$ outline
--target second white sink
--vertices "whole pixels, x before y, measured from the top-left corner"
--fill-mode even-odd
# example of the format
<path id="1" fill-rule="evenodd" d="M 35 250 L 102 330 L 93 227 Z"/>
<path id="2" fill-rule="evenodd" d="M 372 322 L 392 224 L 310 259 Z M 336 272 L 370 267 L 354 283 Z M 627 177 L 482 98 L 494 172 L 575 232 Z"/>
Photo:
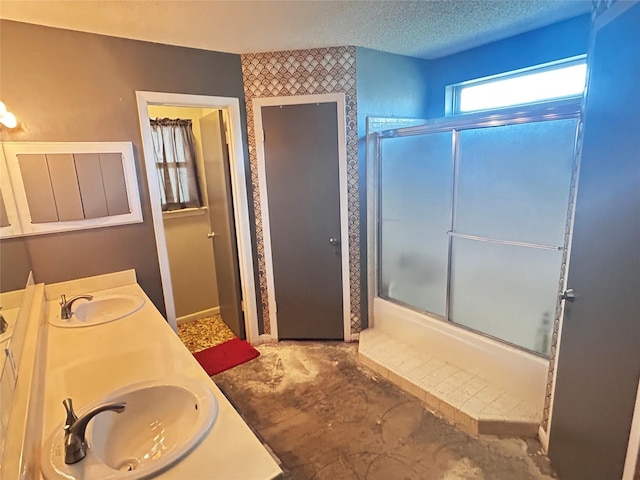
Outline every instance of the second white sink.
<path id="1" fill-rule="evenodd" d="M 55 326 L 62 327 L 82 327 L 101 324 L 117 320 L 127 316 L 139 310 L 144 305 L 144 299 L 140 296 L 120 294 L 115 294 L 111 295 L 106 295 L 96 296 L 90 301 L 82 299 L 75 302 L 72 308 L 72 317 L 67 320 L 61 319 L 59 313 L 50 319 L 50 323 Z"/>
<path id="2" fill-rule="evenodd" d="M 45 478 L 71 480 L 142 479 L 155 476 L 180 460 L 198 445 L 217 419 L 217 402 L 212 392 L 204 384 L 186 380 L 160 381 L 135 384 L 110 394 L 100 402 L 126 402 L 126 407 L 122 413 L 102 412 L 90 421 L 86 434 L 88 448 L 86 457 L 73 465 L 64 464 L 64 435 L 61 424 L 44 445 L 42 455 L 42 467 Z"/>

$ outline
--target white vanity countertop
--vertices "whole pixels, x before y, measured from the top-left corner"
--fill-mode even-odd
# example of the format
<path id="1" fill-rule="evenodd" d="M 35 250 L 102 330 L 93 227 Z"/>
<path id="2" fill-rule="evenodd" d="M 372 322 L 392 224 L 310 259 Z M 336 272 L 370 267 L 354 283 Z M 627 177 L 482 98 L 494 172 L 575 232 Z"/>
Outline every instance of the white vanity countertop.
<path id="1" fill-rule="evenodd" d="M 157 478 L 186 480 L 209 479 L 236 480 L 264 480 L 278 478 L 281 473 L 281 469 L 213 382 L 182 343 L 138 285 L 132 284 L 98 291 L 84 291 L 93 294 L 128 294 L 142 296 L 145 300 L 143 307 L 127 317 L 108 323 L 81 328 L 61 328 L 48 325 L 48 333 L 43 426 L 43 442 L 66 417 L 62 402 L 65 397 L 72 398 L 77 411 L 120 387 L 147 380 L 186 377 L 206 384 L 217 398 L 219 409 L 217 419 L 212 428 L 200 445 L 182 460 Z M 59 300 L 47 301 L 47 315 L 59 315 Z"/>

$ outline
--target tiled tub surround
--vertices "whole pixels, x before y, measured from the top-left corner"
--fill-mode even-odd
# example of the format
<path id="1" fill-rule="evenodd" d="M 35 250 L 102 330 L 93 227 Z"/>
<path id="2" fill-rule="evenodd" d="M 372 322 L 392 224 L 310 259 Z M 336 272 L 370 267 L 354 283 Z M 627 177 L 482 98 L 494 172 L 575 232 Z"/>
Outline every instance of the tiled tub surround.
<path id="1" fill-rule="evenodd" d="M 427 408 L 454 423 L 469 434 L 495 434 L 533 437 L 538 434 L 542 413 L 545 387 L 546 363 L 544 359 L 496 343 L 473 334 L 433 319 L 416 318 L 420 315 L 376 298 L 375 326 L 360 333 L 359 358 L 367 366 L 423 401 Z M 446 331 L 451 328 L 458 330 L 454 335 Z"/>
<path id="2" fill-rule="evenodd" d="M 154 379 L 183 378 L 200 382 L 212 391 L 218 403 L 218 415 L 215 423 L 200 445 L 178 463 L 155 478 L 170 479 L 271 479 L 280 477 L 280 468 L 210 378 L 205 373 L 159 313 L 136 282 L 135 272 L 129 271 L 47 286 L 45 290 L 46 301 L 44 308 L 46 315 L 59 315 L 59 296 L 62 291 L 69 296 L 81 293 L 106 294 L 118 293 L 142 296 L 145 300 L 144 307 L 129 316 L 113 322 L 84 328 L 60 328 L 47 325 L 46 358 L 43 371 L 38 373 L 44 392 L 40 400 L 42 427 L 39 431 L 42 441 L 65 419 L 61 401 L 71 396 L 78 411 L 87 404 L 98 400 L 114 390 L 130 384 Z"/>

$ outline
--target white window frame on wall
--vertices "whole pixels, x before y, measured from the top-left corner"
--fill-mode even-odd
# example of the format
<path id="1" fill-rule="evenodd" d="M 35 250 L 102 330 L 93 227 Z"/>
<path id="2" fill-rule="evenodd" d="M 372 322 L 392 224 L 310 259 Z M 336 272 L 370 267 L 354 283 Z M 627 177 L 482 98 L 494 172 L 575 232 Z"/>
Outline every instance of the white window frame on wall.
<path id="1" fill-rule="evenodd" d="M 0 238 L 10 238 L 20 236 L 23 234 L 18 211 L 12 186 L 9 177 L 9 172 L 2 148 L 0 148 L 0 188 L 10 226 L 0 227 Z"/>
<path id="2" fill-rule="evenodd" d="M 500 105 L 479 109 L 474 109 L 462 110 L 461 105 L 461 100 L 462 92 L 466 89 L 514 79 L 522 78 L 545 73 L 557 71 L 566 68 L 581 65 L 586 65 L 586 55 L 579 55 L 573 57 L 537 65 L 504 73 L 471 80 L 447 86 L 445 93 L 445 116 L 464 114 L 468 114 L 524 106 L 537 105 L 549 102 L 567 101 L 568 103 L 572 103 L 581 98 L 583 94 L 569 95 L 543 96 L 535 100 L 518 103 L 511 103 L 507 105 Z M 586 81 L 586 71 L 585 73 L 585 83 Z"/>
<path id="3" fill-rule="evenodd" d="M 21 236 L 45 234 L 105 227 L 124 224 L 141 223 L 143 220 L 132 143 L 128 142 L 8 142 L 0 144 L 5 156 L 2 169 L 2 189 L 8 214 L 11 222 L 10 212 L 11 203 L 6 201 L 5 185 L 8 177 L 15 202 L 15 206 L 18 214 L 20 231 L 10 236 Z M 103 217 L 79 220 L 38 223 L 32 223 L 31 215 L 18 160 L 18 154 L 54 154 L 103 153 L 121 153 L 127 194 L 130 213 Z M 4 228 L 0 235 L 4 238 Z M 5 175 L 5 168 L 9 175 Z"/>

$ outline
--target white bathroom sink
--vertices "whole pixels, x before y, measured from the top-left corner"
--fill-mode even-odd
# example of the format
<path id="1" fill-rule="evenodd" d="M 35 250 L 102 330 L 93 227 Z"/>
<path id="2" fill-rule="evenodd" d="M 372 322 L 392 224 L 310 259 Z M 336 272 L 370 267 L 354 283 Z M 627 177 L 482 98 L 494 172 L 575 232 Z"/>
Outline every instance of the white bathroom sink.
<path id="1" fill-rule="evenodd" d="M 126 387 L 111 394 L 78 413 L 78 416 L 103 402 L 126 402 L 126 407 L 122 413 L 102 412 L 89 422 L 86 437 L 88 448 L 86 457 L 75 464 L 67 465 L 64 461 L 64 434 L 62 424 L 53 432 L 45 444 L 42 453 L 42 471 L 47 480 L 59 479 L 74 480 L 144 479 L 152 477 L 169 468 L 190 453 L 202 440 L 216 420 L 218 408 L 216 399 L 206 385 L 191 381 L 182 381 L 175 382 L 147 382 Z M 61 406 L 61 417 L 65 416 Z"/>
<path id="2" fill-rule="evenodd" d="M 91 301 L 83 299 L 77 300 L 72 306 L 72 314 L 71 318 L 67 320 L 61 319 L 59 313 L 50 319 L 50 323 L 55 326 L 62 327 L 82 327 L 101 324 L 117 320 L 127 316 L 139 310 L 144 305 L 144 299 L 140 296 L 120 294 L 107 295 L 95 296 Z"/>

